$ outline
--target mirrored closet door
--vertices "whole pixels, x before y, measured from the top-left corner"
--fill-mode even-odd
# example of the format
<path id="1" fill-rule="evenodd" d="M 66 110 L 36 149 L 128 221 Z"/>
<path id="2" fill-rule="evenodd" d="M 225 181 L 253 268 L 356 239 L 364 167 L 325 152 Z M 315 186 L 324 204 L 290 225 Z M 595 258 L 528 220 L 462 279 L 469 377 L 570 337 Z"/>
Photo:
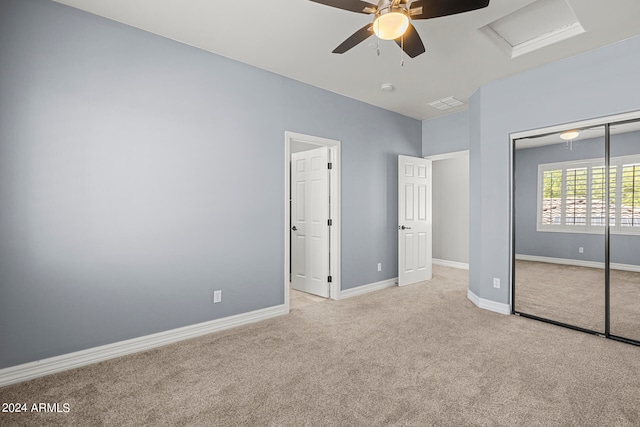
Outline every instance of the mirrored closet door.
<path id="1" fill-rule="evenodd" d="M 604 126 L 542 135 L 515 141 L 514 159 L 515 233 L 515 310 L 529 315 L 590 331 L 604 333 L 605 319 L 605 271 L 605 237 L 604 216 L 605 210 L 604 165 L 605 159 Z"/>
<path id="2" fill-rule="evenodd" d="M 611 176 L 610 195 L 610 226 L 611 230 L 610 243 L 610 335 L 640 342 L 640 121 L 610 125 L 610 172 Z"/>
<path id="3" fill-rule="evenodd" d="M 640 345 L 640 120 L 587 127 L 573 128 L 513 140 L 513 212 L 512 309 L 514 313 L 586 332 L 602 335 Z"/>

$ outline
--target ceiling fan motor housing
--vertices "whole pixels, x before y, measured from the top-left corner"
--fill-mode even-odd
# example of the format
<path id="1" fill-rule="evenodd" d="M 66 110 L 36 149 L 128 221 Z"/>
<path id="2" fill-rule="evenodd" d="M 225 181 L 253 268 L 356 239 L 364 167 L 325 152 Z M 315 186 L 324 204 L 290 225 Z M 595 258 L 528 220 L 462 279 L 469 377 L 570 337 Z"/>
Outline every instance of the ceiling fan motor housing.
<path id="1" fill-rule="evenodd" d="M 407 9 L 402 5 L 394 6 L 393 4 L 389 4 L 387 5 L 377 9 L 377 11 L 375 15 L 375 19 L 377 19 L 381 16 L 390 13 L 400 13 L 408 17 L 409 17 L 409 13 Z"/>

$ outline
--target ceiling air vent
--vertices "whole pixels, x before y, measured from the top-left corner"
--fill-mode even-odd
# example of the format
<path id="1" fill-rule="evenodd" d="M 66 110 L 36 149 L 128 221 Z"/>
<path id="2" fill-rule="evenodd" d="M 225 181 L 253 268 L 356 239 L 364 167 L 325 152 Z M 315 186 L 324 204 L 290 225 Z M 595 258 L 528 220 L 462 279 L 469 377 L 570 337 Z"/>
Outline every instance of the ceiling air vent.
<path id="1" fill-rule="evenodd" d="M 452 96 L 445 98 L 435 101 L 427 103 L 429 106 L 434 108 L 438 110 L 446 110 L 458 107 L 464 105 L 464 102 L 457 99 Z"/>
<path id="2" fill-rule="evenodd" d="M 570 7 L 565 0 L 538 0 L 479 29 L 512 58 L 514 58 L 572 37 L 585 32 L 585 31 Z"/>

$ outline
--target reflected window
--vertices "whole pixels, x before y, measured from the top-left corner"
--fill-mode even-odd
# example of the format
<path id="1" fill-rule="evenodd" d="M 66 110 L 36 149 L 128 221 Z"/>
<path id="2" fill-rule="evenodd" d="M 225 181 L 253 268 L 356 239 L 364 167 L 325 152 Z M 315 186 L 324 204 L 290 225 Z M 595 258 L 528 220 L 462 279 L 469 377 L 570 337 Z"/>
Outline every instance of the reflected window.
<path id="1" fill-rule="evenodd" d="M 538 231 L 602 233 L 606 220 L 607 205 L 606 195 L 605 168 L 603 159 L 594 159 L 560 163 L 542 164 L 538 166 Z M 609 200 L 609 223 L 612 232 L 620 234 L 631 234 L 640 233 L 640 155 L 611 158 L 609 176 L 610 195 Z"/>
<path id="2" fill-rule="evenodd" d="M 640 163 L 626 164 L 622 167 L 621 187 L 620 222 L 621 227 L 640 227 Z"/>
<path id="3" fill-rule="evenodd" d="M 587 189 L 587 183 L 588 167 L 567 168 L 565 178 L 566 186 L 565 209 L 565 225 L 586 225 Z"/>
<path id="4" fill-rule="evenodd" d="M 542 225 L 557 225 L 561 224 L 562 209 L 562 179 L 563 173 L 562 169 L 555 169 L 551 170 L 542 170 L 543 187 L 542 210 Z"/>

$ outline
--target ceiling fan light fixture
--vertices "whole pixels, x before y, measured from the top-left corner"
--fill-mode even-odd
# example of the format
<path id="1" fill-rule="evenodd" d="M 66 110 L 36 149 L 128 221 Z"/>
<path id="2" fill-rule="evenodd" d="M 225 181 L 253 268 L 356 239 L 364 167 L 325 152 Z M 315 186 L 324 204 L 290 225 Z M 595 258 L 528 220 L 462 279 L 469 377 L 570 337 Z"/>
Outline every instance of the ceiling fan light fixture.
<path id="1" fill-rule="evenodd" d="M 392 7 L 379 11 L 373 24 L 373 30 L 377 37 L 384 40 L 393 40 L 399 38 L 405 33 L 409 26 L 409 17 L 407 12 L 404 8 Z"/>
<path id="2" fill-rule="evenodd" d="M 567 141 L 572 140 L 573 140 L 579 136 L 579 131 L 577 130 L 567 130 L 569 131 L 565 131 L 560 134 L 560 138 Z"/>

